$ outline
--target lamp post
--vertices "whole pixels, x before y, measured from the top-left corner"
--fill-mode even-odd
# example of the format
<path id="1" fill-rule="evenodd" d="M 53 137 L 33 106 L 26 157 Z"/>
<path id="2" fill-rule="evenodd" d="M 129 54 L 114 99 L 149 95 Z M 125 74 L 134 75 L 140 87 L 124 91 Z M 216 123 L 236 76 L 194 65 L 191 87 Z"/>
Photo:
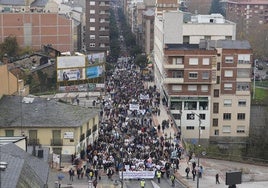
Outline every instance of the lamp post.
<path id="1" fill-rule="evenodd" d="M 256 65 L 258 61 L 258 59 L 255 59 L 254 62 L 254 71 L 253 75 L 254 73 L 253 78 L 254 82 L 253 83 L 253 99 L 255 99 L 255 86 L 256 78 L 255 80 L 256 74 Z"/>
<path id="2" fill-rule="evenodd" d="M 200 115 L 199 115 L 194 112 L 191 113 L 195 114 L 198 118 L 199 119 L 198 132 L 198 147 L 200 147 L 200 143 L 201 129 L 201 119 Z M 198 150 L 197 157 L 198 163 L 197 161 L 198 170 L 201 170 L 199 169 L 200 163 L 200 155 Z M 197 178 L 197 188 L 199 188 L 199 173 L 198 171 Z"/>

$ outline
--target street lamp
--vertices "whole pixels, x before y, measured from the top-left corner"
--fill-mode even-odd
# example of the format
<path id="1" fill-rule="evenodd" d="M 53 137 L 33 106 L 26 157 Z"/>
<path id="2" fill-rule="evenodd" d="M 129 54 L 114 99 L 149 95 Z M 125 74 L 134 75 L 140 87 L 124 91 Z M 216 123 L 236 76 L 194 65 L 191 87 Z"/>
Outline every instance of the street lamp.
<path id="1" fill-rule="evenodd" d="M 199 120 L 198 131 L 199 129 L 198 134 L 198 147 L 200 147 L 200 143 L 201 129 L 201 119 L 200 115 L 196 114 L 195 112 L 191 112 L 194 114 L 198 117 Z M 200 162 L 200 158 L 199 151 L 198 151 L 197 155 L 198 161 L 198 165 L 197 163 L 198 169 L 199 171 L 200 169 L 199 170 Z M 197 178 L 197 188 L 199 188 L 199 173 L 198 171 Z"/>

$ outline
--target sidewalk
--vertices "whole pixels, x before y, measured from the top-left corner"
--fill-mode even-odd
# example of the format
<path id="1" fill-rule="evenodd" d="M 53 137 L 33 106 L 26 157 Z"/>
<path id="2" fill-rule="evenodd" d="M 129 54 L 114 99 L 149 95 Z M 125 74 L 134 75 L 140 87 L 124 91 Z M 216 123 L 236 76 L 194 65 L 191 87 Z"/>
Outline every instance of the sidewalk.
<path id="1" fill-rule="evenodd" d="M 220 188 L 224 188 L 229 187 L 225 183 L 225 172 L 232 170 L 241 170 L 246 171 L 242 175 L 242 184 L 237 185 L 238 188 L 268 188 L 268 168 L 264 166 L 260 166 L 241 163 L 229 161 L 216 160 L 203 158 L 200 158 L 200 166 L 202 166 L 204 170 L 202 177 L 203 178 L 199 178 L 199 188 L 206 188 L 211 187 Z M 179 168 L 175 175 L 176 179 L 180 181 L 185 187 L 189 188 L 193 188 L 197 187 L 197 176 L 193 182 L 191 171 L 189 174 L 189 179 L 186 178 L 185 170 L 188 165 L 191 169 L 191 163 L 188 163 L 188 158 L 184 152 L 181 157 Z M 161 102 L 159 108 L 160 106 L 160 116 L 154 115 L 152 116 L 154 125 L 157 127 L 157 125 L 162 123 L 163 120 L 171 120 L 169 114 L 167 113 L 167 109 Z M 168 139 L 171 135 L 171 140 L 173 143 L 174 133 L 178 133 L 175 127 L 170 126 L 164 130 L 164 134 L 166 134 Z M 219 177 L 220 184 L 216 184 L 216 180 L 215 175 L 219 172 L 220 178 Z M 162 130 L 157 136 L 164 136 Z"/>

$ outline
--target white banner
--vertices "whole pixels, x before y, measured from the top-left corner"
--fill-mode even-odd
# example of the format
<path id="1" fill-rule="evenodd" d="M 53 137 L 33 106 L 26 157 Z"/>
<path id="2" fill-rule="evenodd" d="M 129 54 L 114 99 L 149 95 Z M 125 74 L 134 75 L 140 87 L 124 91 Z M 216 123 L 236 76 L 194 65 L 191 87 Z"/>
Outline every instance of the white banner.
<path id="1" fill-rule="evenodd" d="M 139 104 L 130 104 L 129 106 L 129 110 L 139 110 Z"/>
<path id="2" fill-rule="evenodd" d="M 140 178 L 149 179 L 153 179 L 155 176 L 155 171 L 124 171 L 123 174 L 123 179 L 142 179 Z M 122 179 L 122 174 L 120 171 L 119 176 L 120 174 L 120 179 Z"/>
<path id="3" fill-rule="evenodd" d="M 149 100 L 149 94 L 140 94 L 140 99 L 143 100 Z"/>

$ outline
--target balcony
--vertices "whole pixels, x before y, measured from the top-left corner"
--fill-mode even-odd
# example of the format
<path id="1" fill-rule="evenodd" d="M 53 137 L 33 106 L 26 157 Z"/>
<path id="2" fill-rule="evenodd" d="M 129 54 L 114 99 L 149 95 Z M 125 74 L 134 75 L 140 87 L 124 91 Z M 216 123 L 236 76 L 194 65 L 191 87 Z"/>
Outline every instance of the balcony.
<path id="1" fill-rule="evenodd" d="M 91 129 L 87 130 L 86 136 L 89 137 L 91 134 Z"/>
<path id="2" fill-rule="evenodd" d="M 39 142 L 39 139 L 30 139 L 29 138 L 28 143 L 29 146 L 37 145 L 41 144 Z"/>
<path id="3" fill-rule="evenodd" d="M 63 140 L 61 139 L 51 139 L 51 146 L 62 146 L 63 144 Z"/>
<path id="4" fill-rule="evenodd" d="M 168 64 L 166 63 L 163 65 L 164 69 L 184 69 L 184 64 Z"/>
<path id="5" fill-rule="evenodd" d="M 184 79 L 182 78 L 165 78 L 164 80 L 164 84 L 173 84 L 180 83 L 184 83 Z"/>

